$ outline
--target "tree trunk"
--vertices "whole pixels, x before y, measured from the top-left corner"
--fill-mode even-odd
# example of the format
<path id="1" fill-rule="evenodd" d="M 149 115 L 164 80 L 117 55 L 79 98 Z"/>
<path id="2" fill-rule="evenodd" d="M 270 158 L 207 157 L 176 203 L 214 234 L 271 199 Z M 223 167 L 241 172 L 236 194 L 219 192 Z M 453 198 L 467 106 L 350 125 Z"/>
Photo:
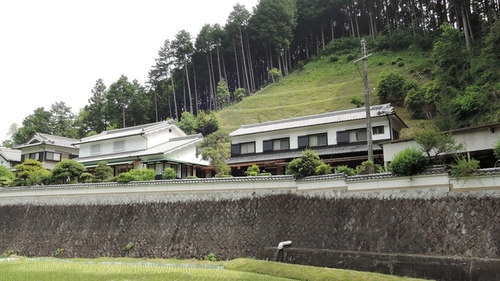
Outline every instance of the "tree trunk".
<path id="1" fill-rule="evenodd" d="M 464 31 L 466 44 L 467 50 L 470 51 L 471 49 L 472 44 L 471 41 L 469 29 L 469 25 L 468 25 L 466 17 L 464 8 L 462 6 L 461 11 L 462 18 Z"/>
<path id="2" fill-rule="evenodd" d="M 256 91 L 255 78 L 254 73 L 253 64 L 251 56 L 250 47 L 249 42 L 248 35 L 246 32 L 246 46 L 248 57 L 248 66 L 250 78 L 250 82 L 252 93 Z"/>
<path id="3" fill-rule="evenodd" d="M 186 77 L 188 90 L 189 98 L 190 109 L 190 113 L 193 114 L 192 97 L 191 93 L 189 77 L 188 75 L 187 60 L 185 61 L 185 65 Z"/>
<path id="4" fill-rule="evenodd" d="M 207 53 L 207 65 L 209 77 L 209 101 L 208 108 L 211 109 L 216 110 L 216 99 L 214 98 L 213 89 L 213 81 L 211 77 L 212 76 L 211 71 L 210 63 L 209 58 Z M 213 104 L 213 109 L 212 107 Z"/>
<path id="5" fill-rule="evenodd" d="M 193 73 L 194 81 L 195 101 L 194 99 L 195 103 L 196 115 L 199 111 L 199 107 L 198 102 L 199 104 L 198 97 L 198 92 L 197 83 L 195 67 L 194 62 L 192 63 L 193 67 Z"/>
<path id="6" fill-rule="evenodd" d="M 242 53 L 243 71 L 244 77 L 243 81 L 245 86 L 245 91 L 247 95 L 250 93 L 249 84 L 248 73 L 246 63 L 244 48 L 243 39 L 241 28 L 241 25 L 239 29 L 240 37 L 240 44 Z"/>
<path id="7" fill-rule="evenodd" d="M 178 121 L 178 110 L 176 98 L 175 87 L 173 77 L 173 71 L 172 69 L 171 77 L 172 87 L 174 103 L 175 111 L 175 120 Z"/>
<path id="8" fill-rule="evenodd" d="M 238 87 L 236 88 L 241 88 L 240 76 L 239 72 L 238 61 L 236 45 L 235 41 L 233 38 L 233 43 L 235 58 L 236 65 L 237 79 Z"/>

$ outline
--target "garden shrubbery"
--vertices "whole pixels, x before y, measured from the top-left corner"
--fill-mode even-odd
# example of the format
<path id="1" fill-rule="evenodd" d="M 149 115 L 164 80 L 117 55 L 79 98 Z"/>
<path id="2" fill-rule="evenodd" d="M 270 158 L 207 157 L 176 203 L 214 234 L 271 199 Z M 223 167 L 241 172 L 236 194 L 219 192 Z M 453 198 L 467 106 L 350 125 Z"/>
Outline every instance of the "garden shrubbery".
<path id="1" fill-rule="evenodd" d="M 389 168 L 394 174 L 404 176 L 409 176 L 423 172 L 426 168 L 428 164 L 428 160 L 425 156 L 421 150 L 414 147 L 410 147 L 403 150 L 399 152 L 395 155 L 393 160 L 390 164 Z"/>

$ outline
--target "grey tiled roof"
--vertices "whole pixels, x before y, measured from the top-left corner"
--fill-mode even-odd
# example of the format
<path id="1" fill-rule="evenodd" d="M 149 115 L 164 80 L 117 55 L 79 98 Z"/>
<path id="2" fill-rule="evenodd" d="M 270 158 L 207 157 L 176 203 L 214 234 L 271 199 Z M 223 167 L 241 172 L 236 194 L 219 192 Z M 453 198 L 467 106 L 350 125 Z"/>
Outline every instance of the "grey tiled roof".
<path id="1" fill-rule="evenodd" d="M 47 144 L 55 146 L 70 148 L 74 149 L 79 147 L 73 145 L 76 141 L 77 143 L 78 139 L 69 138 L 65 137 L 48 134 L 40 133 L 35 133 L 35 134 L 29 141 L 22 145 L 15 147 L 18 148 L 27 147 L 40 144 Z"/>
<path id="2" fill-rule="evenodd" d="M 201 141 L 203 138 L 201 134 L 192 135 L 181 137 L 171 139 L 167 142 L 145 150 L 136 152 L 130 155 L 136 157 L 149 155 L 162 154 L 169 153 L 174 151 L 187 145 Z"/>
<path id="3" fill-rule="evenodd" d="M 295 150 L 279 153 L 263 153 L 232 157 L 225 161 L 229 164 L 235 164 L 257 162 L 278 160 L 285 159 L 291 159 L 296 158 L 301 156 L 303 150 Z M 339 154 L 357 152 L 363 152 L 368 151 L 367 144 L 358 144 L 360 145 L 338 146 L 324 148 L 314 149 L 320 156 L 324 155 Z M 382 148 L 377 144 L 373 144 L 373 151 L 382 150 Z"/>
<path id="4" fill-rule="evenodd" d="M 362 108 L 351 109 L 332 112 L 314 115 L 300 117 L 267 122 L 245 125 L 243 125 L 238 129 L 229 134 L 232 136 L 238 136 L 250 134 L 267 132 L 279 130 L 303 127 L 317 125 L 335 123 L 353 120 L 366 119 L 366 110 L 363 106 Z M 370 107 L 370 116 L 373 117 L 391 115 L 395 114 L 394 108 L 389 103 L 387 104 L 375 105 Z"/>
<path id="5" fill-rule="evenodd" d="M 164 121 L 153 123 L 135 126 L 126 128 L 112 130 L 108 131 L 104 131 L 99 134 L 81 139 L 74 142 L 78 144 L 93 142 L 130 136 L 142 134 L 146 134 L 160 130 L 166 129 L 172 127 L 170 126 L 175 126 L 175 122 L 172 120 L 167 120 L 169 121 Z"/>
<path id="6" fill-rule="evenodd" d="M 15 149 L 11 149 L 4 147 L 0 147 L 0 155 L 6 160 L 12 162 L 20 162 L 21 160 L 21 150 Z"/>

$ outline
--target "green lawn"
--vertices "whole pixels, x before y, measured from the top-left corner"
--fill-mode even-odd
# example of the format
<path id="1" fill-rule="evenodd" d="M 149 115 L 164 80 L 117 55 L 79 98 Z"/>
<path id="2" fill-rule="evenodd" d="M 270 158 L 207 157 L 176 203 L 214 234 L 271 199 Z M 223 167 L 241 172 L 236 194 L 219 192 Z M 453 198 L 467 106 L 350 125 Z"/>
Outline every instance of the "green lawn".
<path id="1" fill-rule="evenodd" d="M 247 259 L 239 259 L 221 262 L 195 261 L 130 259 L 116 258 L 82 259 L 29 258 L 16 257 L 0 259 L 0 281 L 7 280 L 11 281 L 20 280 L 38 280 L 42 281 L 57 280 L 147 280 L 261 280 L 282 280 L 367 280 L 419 280 L 409 278 L 397 277 L 379 274 L 335 269 L 321 268 Z"/>

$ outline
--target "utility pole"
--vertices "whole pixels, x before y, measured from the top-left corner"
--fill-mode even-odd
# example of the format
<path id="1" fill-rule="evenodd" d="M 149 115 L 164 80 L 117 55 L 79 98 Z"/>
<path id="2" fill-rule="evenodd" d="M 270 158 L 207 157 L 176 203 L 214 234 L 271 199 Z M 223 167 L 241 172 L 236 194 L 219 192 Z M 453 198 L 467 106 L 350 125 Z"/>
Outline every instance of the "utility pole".
<path id="1" fill-rule="evenodd" d="M 368 160 L 374 163 L 373 149 L 372 138 L 372 132 L 370 108 L 370 95 L 368 82 L 367 63 L 367 58 L 372 55 L 367 55 L 366 50 L 366 42 L 364 38 L 361 41 L 361 45 L 362 57 L 359 59 L 354 61 L 355 64 L 362 60 L 363 62 L 363 74 L 364 86 L 365 92 L 364 90 L 365 104 L 366 111 L 367 137 Z M 373 167 L 370 168 L 370 173 L 373 173 Z"/>

